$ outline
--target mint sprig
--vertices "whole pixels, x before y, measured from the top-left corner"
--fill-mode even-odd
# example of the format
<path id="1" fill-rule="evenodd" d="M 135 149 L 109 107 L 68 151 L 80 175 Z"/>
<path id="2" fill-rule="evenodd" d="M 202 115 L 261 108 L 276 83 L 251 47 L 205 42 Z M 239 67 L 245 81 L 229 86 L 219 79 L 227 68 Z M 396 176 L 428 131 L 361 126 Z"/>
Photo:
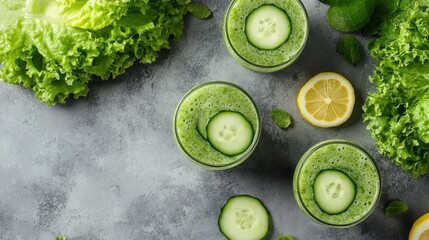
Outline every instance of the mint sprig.
<path id="1" fill-rule="evenodd" d="M 406 212 L 408 209 L 408 205 L 404 202 L 400 200 L 394 200 L 390 202 L 389 202 L 387 206 L 384 211 L 386 216 L 390 217 L 394 217 L 397 216 L 402 213 Z"/>
<path id="2" fill-rule="evenodd" d="M 204 4 L 197 2 L 192 2 L 188 4 L 187 5 L 186 7 L 188 12 L 198 19 L 205 19 L 209 18 L 212 14 L 211 10 Z"/>
<path id="3" fill-rule="evenodd" d="M 281 109 L 273 109 L 272 111 L 271 109 L 271 114 L 270 114 L 273 121 L 281 128 L 285 129 L 289 127 L 292 122 L 292 120 L 289 114 L 285 111 Z"/>
<path id="4" fill-rule="evenodd" d="M 357 39 L 353 36 L 351 35 L 345 35 L 340 38 L 337 49 L 338 53 L 343 57 L 345 61 L 349 63 L 349 64 L 356 65 L 360 63 L 362 59 L 362 53 L 361 46 Z"/>
<path id="5" fill-rule="evenodd" d="M 292 236 L 288 235 L 280 234 L 278 238 L 278 240 L 295 240 Z"/>

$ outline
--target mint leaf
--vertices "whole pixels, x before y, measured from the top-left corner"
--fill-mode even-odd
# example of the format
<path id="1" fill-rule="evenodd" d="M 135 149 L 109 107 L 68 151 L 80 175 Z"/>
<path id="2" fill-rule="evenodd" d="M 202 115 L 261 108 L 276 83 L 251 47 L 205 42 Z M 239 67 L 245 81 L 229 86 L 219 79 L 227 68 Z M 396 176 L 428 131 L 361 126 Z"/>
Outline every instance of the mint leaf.
<path id="1" fill-rule="evenodd" d="M 271 110 L 271 117 L 274 122 L 281 128 L 285 129 L 289 127 L 292 121 L 290 115 L 286 112 L 284 110 L 278 109 L 275 109 Z"/>
<path id="2" fill-rule="evenodd" d="M 400 200 L 394 200 L 390 202 L 389 202 L 386 208 L 385 209 L 385 215 L 389 217 L 393 217 L 397 216 L 402 213 L 406 212 L 408 209 L 408 207 L 406 203 Z"/>
<path id="3" fill-rule="evenodd" d="M 205 5 L 201 3 L 197 2 L 192 2 L 188 4 L 187 5 L 186 7 L 188 12 L 198 19 L 205 19 L 209 18 L 212 14 L 211 10 Z"/>
<path id="4" fill-rule="evenodd" d="M 67 240 L 67 238 L 65 237 L 57 237 L 59 236 L 55 237 L 55 240 Z"/>
<path id="5" fill-rule="evenodd" d="M 295 240 L 292 236 L 288 235 L 280 234 L 279 238 L 277 239 L 280 240 Z"/>
<path id="6" fill-rule="evenodd" d="M 361 47 L 358 41 L 354 36 L 350 35 L 345 35 L 340 38 L 337 49 L 338 53 L 343 57 L 345 61 L 349 63 L 349 64 L 356 65 L 361 62 L 362 56 L 362 52 Z"/>

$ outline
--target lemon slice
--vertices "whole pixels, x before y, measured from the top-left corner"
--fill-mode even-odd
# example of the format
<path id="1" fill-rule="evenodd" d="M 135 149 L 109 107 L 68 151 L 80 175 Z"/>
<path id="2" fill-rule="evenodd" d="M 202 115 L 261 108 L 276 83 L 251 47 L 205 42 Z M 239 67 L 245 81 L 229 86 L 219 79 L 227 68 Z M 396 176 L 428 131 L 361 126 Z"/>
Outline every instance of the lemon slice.
<path id="1" fill-rule="evenodd" d="M 326 128 L 338 126 L 345 122 L 350 117 L 352 113 L 355 101 L 355 97 L 354 90 L 350 82 L 340 74 L 332 72 L 322 72 L 310 79 L 301 89 L 298 95 L 297 101 L 298 107 L 303 117 L 312 124 L 316 126 Z"/>
<path id="2" fill-rule="evenodd" d="M 409 236 L 409 240 L 429 240 L 429 213 L 426 213 L 415 221 L 411 229 Z"/>

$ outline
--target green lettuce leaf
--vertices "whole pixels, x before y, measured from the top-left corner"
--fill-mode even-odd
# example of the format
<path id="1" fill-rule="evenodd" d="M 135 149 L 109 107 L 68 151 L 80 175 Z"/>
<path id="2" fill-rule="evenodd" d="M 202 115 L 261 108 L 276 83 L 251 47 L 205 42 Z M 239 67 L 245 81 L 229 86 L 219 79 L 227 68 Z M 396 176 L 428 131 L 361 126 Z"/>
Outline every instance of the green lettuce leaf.
<path id="1" fill-rule="evenodd" d="M 38 18 L 42 18 L 60 24 L 66 24 L 73 27 L 77 27 L 86 29 L 97 30 L 101 29 L 112 24 L 126 14 L 128 9 L 132 4 L 133 0 L 86 0 L 88 1 L 80 0 L 31 0 L 27 2 L 25 11 L 28 16 Z"/>
<path id="2" fill-rule="evenodd" d="M 23 9 L 25 6 L 25 0 L 0 0 L 0 10 L 1 14 L 0 23 L 0 31 L 3 31 L 8 29 L 14 27 L 20 17 L 21 18 L 23 15 Z"/>
<path id="3" fill-rule="evenodd" d="M 190 0 L 174 0 L 168 1 L 148 0 L 27 0 L 25 4 L 18 4 L 12 0 L 2 0 L 5 4 L 1 6 L 5 16 L 14 15 L 14 18 L 0 23 L 0 53 L 0 64 L 4 65 L 0 70 L 0 80 L 12 84 L 19 84 L 31 89 L 40 100 L 50 105 L 65 103 L 69 97 L 77 98 L 87 95 L 89 91 L 88 84 L 97 79 L 106 80 L 120 75 L 137 61 L 146 64 L 151 63 L 157 59 L 160 50 L 170 48 L 170 39 L 179 40 L 183 33 L 186 5 Z"/>
<path id="4" fill-rule="evenodd" d="M 369 94 L 364 107 L 364 121 L 366 121 L 377 146 L 380 152 L 386 155 L 407 172 L 413 175 L 421 175 L 429 172 L 429 44 L 429 9 L 424 1 L 401 0 L 397 13 L 385 21 L 391 24 L 384 25 L 380 29 L 381 37 L 370 43 L 369 48 L 372 56 L 379 61 L 370 80 L 378 87 L 376 92 Z"/>

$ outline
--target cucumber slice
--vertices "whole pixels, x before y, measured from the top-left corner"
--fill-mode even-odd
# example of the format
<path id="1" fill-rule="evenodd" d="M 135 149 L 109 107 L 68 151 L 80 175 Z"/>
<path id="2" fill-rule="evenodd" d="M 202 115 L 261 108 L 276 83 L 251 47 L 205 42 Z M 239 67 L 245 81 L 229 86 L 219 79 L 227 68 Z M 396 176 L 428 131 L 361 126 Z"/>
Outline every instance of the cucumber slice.
<path id="1" fill-rule="evenodd" d="M 313 187 L 315 199 L 316 203 L 322 211 L 328 214 L 334 215 L 339 214 L 347 210 L 353 202 L 355 198 L 356 194 L 356 188 L 355 184 L 349 176 L 345 173 L 341 171 L 331 169 L 333 170 L 323 170 L 316 176 L 315 181 Z"/>
<path id="2" fill-rule="evenodd" d="M 241 113 L 229 111 L 223 111 L 218 113 L 210 119 L 207 125 L 207 139 L 210 144 L 218 151 L 225 155 L 229 156 L 233 156 L 237 155 L 246 151 L 251 144 L 253 140 L 254 133 L 252 125 L 247 120 Z"/>
<path id="3" fill-rule="evenodd" d="M 254 240 L 263 239 L 269 231 L 270 227 L 270 215 L 268 210 L 260 200 L 252 196 L 246 195 L 237 195 L 229 198 L 223 207 L 219 216 L 218 223 L 219 229 L 226 238 L 232 240 Z"/>
<path id="4" fill-rule="evenodd" d="M 251 12 L 246 19 L 245 28 L 246 35 L 249 42 L 251 44 L 255 47 L 262 50 L 270 50 L 278 48 L 282 44 L 287 41 L 291 31 L 291 25 L 290 20 L 288 16 L 285 11 L 272 4 L 266 4 L 259 7 Z"/>

